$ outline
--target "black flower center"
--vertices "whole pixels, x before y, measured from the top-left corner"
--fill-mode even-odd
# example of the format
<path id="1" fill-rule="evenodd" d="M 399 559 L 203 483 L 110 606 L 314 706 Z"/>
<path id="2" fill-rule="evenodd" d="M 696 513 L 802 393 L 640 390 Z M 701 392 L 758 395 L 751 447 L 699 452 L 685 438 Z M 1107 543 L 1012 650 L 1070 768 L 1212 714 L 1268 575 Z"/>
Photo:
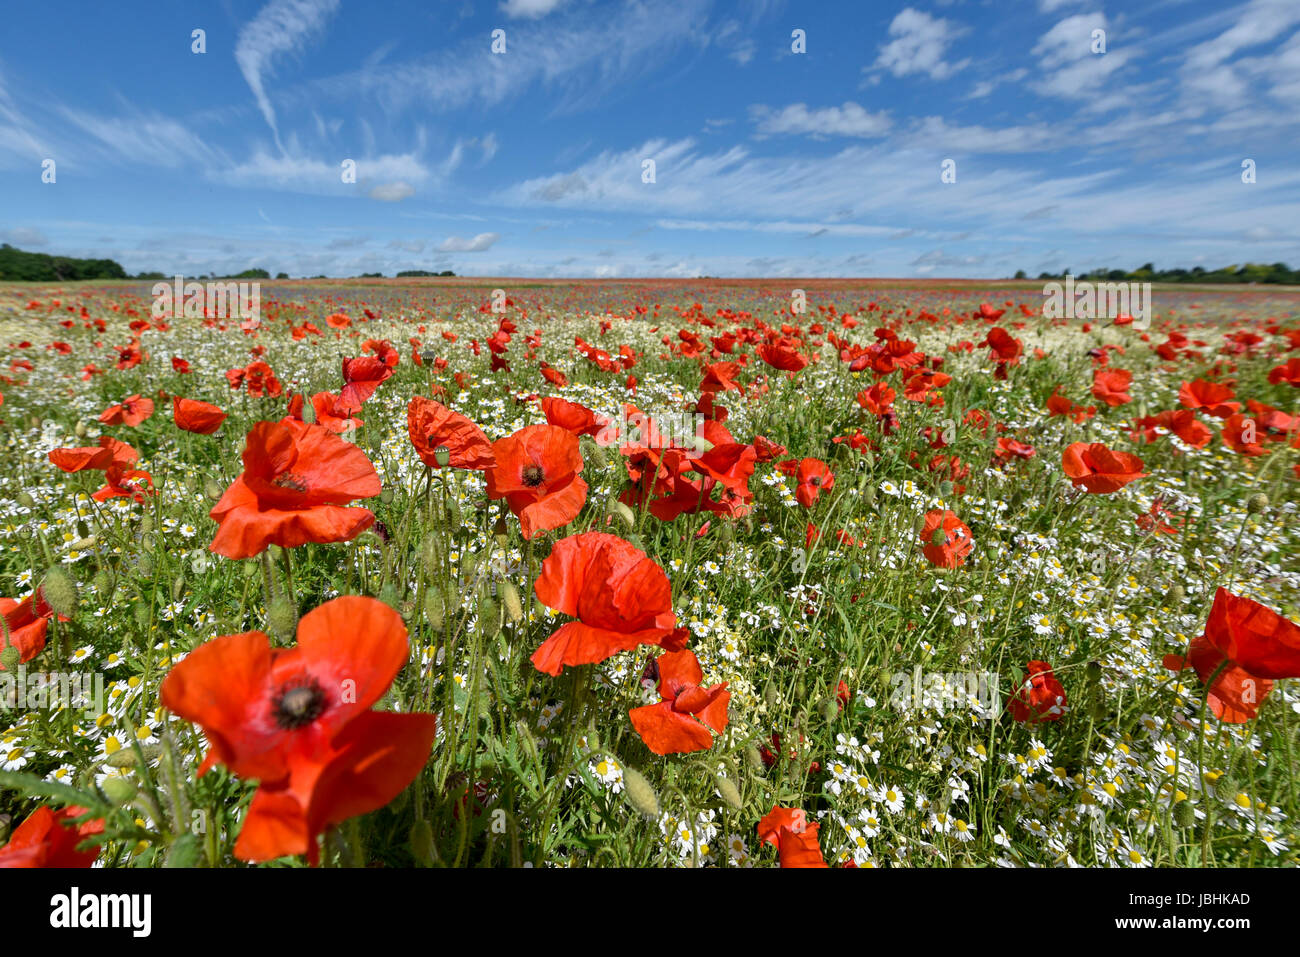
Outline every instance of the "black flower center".
<path id="1" fill-rule="evenodd" d="M 522 480 L 524 484 L 530 487 L 536 487 L 542 484 L 544 476 L 541 466 L 533 464 L 524 467 L 522 471 Z"/>
<path id="2" fill-rule="evenodd" d="M 289 683 L 281 687 L 272 698 L 272 713 L 277 726 L 284 730 L 296 730 L 314 722 L 325 710 L 327 702 L 324 693 L 315 679 L 308 678 Z"/>
<path id="3" fill-rule="evenodd" d="M 285 472 L 275 478 L 273 482 L 276 487 L 291 489 L 300 492 L 305 492 L 308 488 L 306 481 L 299 475 L 293 472 Z"/>

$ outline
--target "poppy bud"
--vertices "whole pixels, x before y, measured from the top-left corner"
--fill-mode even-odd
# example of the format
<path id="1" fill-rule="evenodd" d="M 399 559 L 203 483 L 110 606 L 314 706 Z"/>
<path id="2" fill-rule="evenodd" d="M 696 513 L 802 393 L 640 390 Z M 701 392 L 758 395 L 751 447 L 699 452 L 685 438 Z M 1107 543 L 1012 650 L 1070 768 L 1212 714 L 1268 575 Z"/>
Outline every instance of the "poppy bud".
<path id="1" fill-rule="evenodd" d="M 715 783 L 720 796 L 728 805 L 737 810 L 741 810 L 743 806 L 742 796 L 735 782 L 726 776 L 718 775 L 715 779 Z"/>
<path id="2" fill-rule="evenodd" d="M 1225 772 L 1215 779 L 1214 783 L 1215 795 L 1223 799 L 1232 799 L 1238 792 L 1238 785 L 1236 779 L 1232 776 L 1230 772 Z"/>
<path id="3" fill-rule="evenodd" d="M 437 859 L 434 847 L 432 825 L 427 819 L 421 819 L 414 822 L 409 833 L 409 843 L 412 854 L 417 862 L 422 866 L 431 867 Z"/>
<path id="4" fill-rule="evenodd" d="M 590 436 L 583 436 L 580 441 L 580 453 L 585 463 L 589 463 L 596 468 L 603 468 L 607 463 L 607 457 L 604 448 Z"/>
<path id="5" fill-rule="evenodd" d="M 496 602 L 491 598 L 485 596 L 480 602 L 478 611 L 480 631 L 492 637 L 500 630 L 500 610 Z"/>
<path id="6" fill-rule="evenodd" d="M 300 412 L 302 420 L 305 424 L 314 424 L 316 421 L 316 417 L 314 405 L 309 402 L 305 402 Z"/>
<path id="7" fill-rule="evenodd" d="M 524 611 L 520 594 L 513 582 L 506 581 L 502 583 L 500 596 L 507 616 L 512 623 L 518 623 L 524 616 Z"/>
<path id="8" fill-rule="evenodd" d="M 382 586 L 377 597 L 391 608 L 400 614 L 401 598 L 397 585 L 391 581 Z"/>
<path id="9" fill-rule="evenodd" d="M 941 498 L 946 499 L 952 496 L 954 487 L 952 482 L 944 479 L 939 486 L 939 494 Z"/>
<path id="10" fill-rule="evenodd" d="M 186 579 L 183 572 L 177 576 L 173 584 L 171 593 L 173 602 L 179 602 L 184 593 L 186 585 Z"/>
<path id="11" fill-rule="evenodd" d="M 444 620 L 444 605 L 441 590 L 434 588 L 428 588 L 425 593 L 423 607 L 425 617 L 431 632 L 442 632 Z"/>
<path id="12" fill-rule="evenodd" d="M 744 753 L 745 759 L 752 770 L 759 774 L 763 773 L 765 769 L 761 754 L 756 746 L 751 745 L 746 748 Z"/>
<path id="13" fill-rule="evenodd" d="M 6 647 L 0 653 L 0 664 L 6 672 L 12 672 L 21 662 L 21 655 L 17 648 L 7 644 Z M 1 617 L 0 624 L 3 624 L 5 633 L 4 638 L 8 642 L 8 630 L 7 625 Z"/>
<path id="14" fill-rule="evenodd" d="M 935 529 L 930 538 L 930 544 L 937 547 L 943 547 L 947 542 L 947 535 L 943 528 L 941 527 Z"/>
<path id="15" fill-rule="evenodd" d="M 659 803 L 657 794 L 647 779 L 636 769 L 629 767 L 624 767 L 622 777 L 625 790 L 625 794 L 630 805 L 647 819 L 657 819 L 659 815 Z"/>
<path id="16" fill-rule="evenodd" d="M 257 561 L 246 561 L 243 566 L 243 573 L 245 578 L 248 579 L 257 575 L 259 570 Z"/>
<path id="17" fill-rule="evenodd" d="M 147 553 L 139 556 L 137 563 L 137 570 L 141 578 L 150 579 L 153 577 L 155 568 L 152 557 Z"/>
<path id="18" fill-rule="evenodd" d="M 76 528 L 79 538 L 84 539 L 90 536 L 90 530 L 84 520 L 79 519 L 76 523 Z"/>
<path id="19" fill-rule="evenodd" d="M 438 534 L 434 532 L 430 532 L 425 537 L 422 544 L 421 558 L 426 568 L 432 568 L 439 564 L 439 539 Z"/>
<path id="20" fill-rule="evenodd" d="M 138 758 L 133 748 L 124 747 L 109 755 L 105 763 L 114 768 L 135 767 L 138 763 Z M 161 754 L 161 746 L 157 744 L 150 744 L 141 746 L 146 762 L 152 761 Z"/>
<path id="21" fill-rule="evenodd" d="M 1176 604 L 1182 603 L 1186 597 L 1186 592 L 1181 584 L 1174 584 L 1169 591 L 1169 596 L 1172 602 Z"/>
<path id="22" fill-rule="evenodd" d="M 47 571 L 40 589 L 41 594 L 47 604 L 61 617 L 71 618 L 75 614 L 79 600 L 77 584 L 62 567 L 56 566 Z"/>
<path id="23" fill-rule="evenodd" d="M 9 839 L 12 821 L 12 816 L 8 814 L 0 814 L 0 843 L 5 843 Z"/>
<path id="24" fill-rule="evenodd" d="M 92 581 L 96 593 L 99 597 L 107 599 L 112 593 L 114 586 L 114 581 L 112 573 L 106 568 L 100 568 L 96 573 Z"/>
<path id="25" fill-rule="evenodd" d="M 450 450 L 445 446 L 438 446 L 434 451 L 434 459 L 440 469 L 449 466 L 450 456 Z"/>
<path id="26" fill-rule="evenodd" d="M 379 501 L 383 504 L 391 504 L 395 496 L 394 493 L 390 487 L 382 487 L 379 497 Z"/>
<path id="27" fill-rule="evenodd" d="M 823 701 L 822 708 L 822 715 L 827 724 L 833 724 L 838 717 L 840 709 L 838 701 L 833 698 Z"/>
<path id="28" fill-rule="evenodd" d="M 765 685 L 763 693 L 763 698 L 766 705 L 770 708 L 776 708 L 779 702 L 779 692 L 774 680 L 769 678 Z"/>
<path id="29" fill-rule="evenodd" d="M 509 527 L 504 515 L 500 515 L 494 523 L 493 533 L 499 543 L 504 547 L 508 541 L 509 533 Z"/>
<path id="30" fill-rule="evenodd" d="M 111 802 L 117 805 L 127 805 L 132 801 L 138 790 L 136 782 L 132 779 L 124 776 L 114 775 L 106 778 L 100 787 Z"/>
<path id="31" fill-rule="evenodd" d="M 1104 722 L 1109 716 L 1109 712 L 1105 702 L 1101 700 L 1097 700 L 1093 705 L 1091 711 L 1091 717 L 1094 722 Z"/>
<path id="32" fill-rule="evenodd" d="M 1103 671 L 1101 664 L 1095 660 L 1087 662 L 1086 669 L 1086 678 L 1089 684 L 1094 684 L 1101 678 Z"/>
<path id="33" fill-rule="evenodd" d="M 462 525 L 463 521 L 463 516 L 461 508 L 458 502 L 455 498 L 450 498 L 447 504 L 451 528 L 456 529 Z"/>
<path id="34" fill-rule="evenodd" d="M 1270 504 L 1267 494 L 1260 492 L 1252 496 L 1247 503 L 1247 512 L 1250 514 L 1256 514 L 1261 513 L 1267 510 Z"/>
<path id="35" fill-rule="evenodd" d="M 147 536 L 153 531 L 153 518 L 150 512 L 146 511 L 142 513 L 139 525 L 141 536 Z"/>
<path id="36" fill-rule="evenodd" d="M 293 602 L 283 595 L 277 595 L 267 608 L 267 620 L 268 630 L 281 641 L 288 642 L 296 632 L 298 619 L 297 610 Z"/>
<path id="37" fill-rule="evenodd" d="M 26 491 L 20 491 L 16 497 L 16 499 L 19 505 L 26 508 L 35 508 L 36 502 L 32 495 Z"/>
<path id="38" fill-rule="evenodd" d="M 636 516 L 626 504 L 616 500 L 610 502 L 609 510 L 610 514 L 620 519 L 628 530 L 635 528 L 636 522 Z"/>
<path id="39" fill-rule="evenodd" d="M 79 438 L 84 438 L 88 433 L 88 425 L 84 419 L 79 419 L 74 428 L 74 434 Z"/>
<path id="40" fill-rule="evenodd" d="M 1186 799 L 1175 804 L 1173 811 L 1173 818 L 1178 827 L 1185 828 L 1192 827 L 1196 822 L 1195 808 L 1190 800 Z"/>
<path id="41" fill-rule="evenodd" d="M 223 494 L 223 490 L 220 484 L 209 476 L 204 478 L 203 483 L 203 491 L 206 497 L 213 501 L 219 501 Z"/>

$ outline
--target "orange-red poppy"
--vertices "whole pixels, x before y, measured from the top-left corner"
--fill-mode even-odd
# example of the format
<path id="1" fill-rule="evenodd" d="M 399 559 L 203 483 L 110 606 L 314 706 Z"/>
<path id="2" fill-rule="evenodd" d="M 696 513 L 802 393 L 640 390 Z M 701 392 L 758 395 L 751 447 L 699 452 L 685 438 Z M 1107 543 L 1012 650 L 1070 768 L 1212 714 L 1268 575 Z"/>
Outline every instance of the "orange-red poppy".
<path id="1" fill-rule="evenodd" d="M 588 532 L 563 538 L 554 545 L 534 585 L 538 599 L 545 605 L 579 620 L 563 624 L 540 646 L 530 659 L 540 671 L 557 676 L 564 666 L 598 663 L 621 651 L 631 650 L 641 644 L 659 644 L 672 637 L 676 624 L 671 599 L 671 585 L 662 568 L 633 545 L 611 534 Z"/>
<path id="2" fill-rule="evenodd" d="M 1146 475 L 1142 470 L 1144 463 L 1138 456 L 1124 452 L 1112 450 L 1099 443 L 1079 443 L 1070 444 L 1063 452 L 1063 470 L 1076 487 L 1082 487 L 1090 494 L 1109 494 Z"/>
<path id="3" fill-rule="evenodd" d="M 817 835 L 820 825 L 808 821 L 806 813 L 803 809 L 774 806 L 772 810 L 761 819 L 757 827 L 760 842 L 774 844 L 778 849 L 780 866 L 784 868 L 827 868 L 821 852 Z"/>
<path id="4" fill-rule="evenodd" d="M 1187 656 L 1165 655 L 1163 665 L 1176 672 L 1191 666 L 1204 684 L 1217 674 L 1208 690 L 1208 703 L 1215 716 L 1228 723 L 1242 723 L 1255 717 L 1259 705 L 1271 689 L 1273 680 L 1300 676 L 1300 627 L 1260 603 L 1231 593 L 1220 587 L 1216 592 L 1204 633 L 1191 641 Z"/>
<path id="5" fill-rule="evenodd" d="M 952 569 L 962 566 L 975 545 L 969 527 L 951 510 L 931 510 L 926 513 L 920 536 L 923 554 L 933 566 Z"/>
<path id="6" fill-rule="evenodd" d="M 320 544 L 350 540 L 372 525 L 376 517 L 368 509 L 343 507 L 356 499 L 377 496 L 381 490 L 380 479 L 362 450 L 323 428 L 289 419 L 276 422 L 258 422 L 248 434 L 243 455 L 244 469 L 209 514 L 220 526 L 209 549 L 234 560 L 256 556 L 272 543 L 288 549 L 309 542 Z"/>
<path id="7" fill-rule="evenodd" d="M 519 517 L 524 538 L 531 539 L 545 531 L 561 527 L 576 517 L 586 500 L 587 484 L 579 475 L 584 465 L 577 436 L 558 426 L 534 424 L 492 444 L 495 462 L 486 472 L 488 499 L 505 499 L 512 512 Z"/>
<path id="8" fill-rule="evenodd" d="M 101 422 L 108 425 L 126 425 L 132 427 L 137 426 L 150 417 L 154 411 L 154 403 L 152 399 L 142 398 L 138 393 L 128 397 L 104 410 L 97 419 Z"/>
<path id="9" fill-rule="evenodd" d="M 87 838 L 104 832 L 103 819 L 90 820 L 78 825 L 74 820 L 87 813 L 87 808 L 72 806 L 55 811 L 42 804 L 14 830 L 8 843 L 0 851 L 0 868 L 90 868 L 98 858 L 100 849 L 96 846 L 84 851 L 77 851 L 77 845 Z"/>
<path id="10" fill-rule="evenodd" d="M 727 707 L 731 696 L 726 683 L 703 687 L 703 672 L 694 653 L 685 649 L 660 655 L 656 660 L 661 702 L 631 709 L 629 713 L 633 726 L 649 749 L 660 755 L 708 750 L 714 740 L 709 728 L 722 735 L 728 723 Z"/>
<path id="11" fill-rule="evenodd" d="M 471 470 L 486 470 L 495 463 L 492 445 L 479 427 L 466 417 L 429 398 L 414 396 L 408 405 L 407 425 L 410 439 L 421 460 L 430 468 L 438 468 L 437 451 L 440 447 L 447 449 L 449 467 Z"/>
<path id="12" fill-rule="evenodd" d="M 178 428 L 193 433 L 207 435 L 214 433 L 221 425 L 228 414 L 216 406 L 203 401 L 173 396 L 173 419 Z"/>
<path id="13" fill-rule="evenodd" d="M 1066 699 L 1064 688 L 1054 674 L 1050 665 L 1046 661 L 1033 660 L 1026 665 L 1024 680 L 1008 699 L 1007 707 L 1015 721 L 1024 722 L 1057 721 L 1063 716 Z"/>

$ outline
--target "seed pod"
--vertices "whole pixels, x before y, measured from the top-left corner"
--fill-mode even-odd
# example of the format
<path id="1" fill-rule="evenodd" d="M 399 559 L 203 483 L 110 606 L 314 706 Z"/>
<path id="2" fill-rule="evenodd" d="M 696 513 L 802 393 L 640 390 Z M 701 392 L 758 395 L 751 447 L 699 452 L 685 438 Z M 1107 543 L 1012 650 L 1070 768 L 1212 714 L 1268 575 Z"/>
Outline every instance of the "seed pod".
<path id="1" fill-rule="evenodd" d="M 624 792 L 629 804 L 646 819 L 657 819 L 659 815 L 659 802 L 657 794 L 647 779 L 636 769 L 629 767 L 623 767 L 623 776 Z"/>
<path id="2" fill-rule="evenodd" d="M 432 867 L 436 860 L 436 853 L 434 847 L 432 825 L 427 819 L 421 819 L 414 822 L 410 830 L 408 838 L 412 855 L 419 864 L 426 867 Z"/>
<path id="3" fill-rule="evenodd" d="M 423 609 L 427 624 L 432 632 L 439 632 L 443 630 L 445 610 L 443 596 L 441 590 L 437 588 L 427 588 L 424 596 Z"/>
<path id="4" fill-rule="evenodd" d="M 764 687 L 763 694 L 763 698 L 766 705 L 770 708 L 775 708 L 779 703 L 780 696 L 775 681 L 769 678 Z"/>
<path id="5" fill-rule="evenodd" d="M 60 566 L 55 566 L 47 570 L 40 591 L 47 604 L 60 616 L 70 618 L 74 616 L 79 602 L 78 587 L 70 574 Z"/>
<path id="6" fill-rule="evenodd" d="M 1175 822 L 1178 827 L 1185 828 L 1192 827 L 1196 821 L 1195 807 L 1190 800 L 1185 799 L 1176 803 L 1173 809 L 1173 817 Z"/>
<path id="7" fill-rule="evenodd" d="M 611 516 L 615 517 L 623 523 L 624 527 L 628 530 L 635 528 L 636 524 L 636 517 L 632 510 L 626 504 L 615 499 L 612 499 L 609 505 L 609 512 Z"/>
<path id="8" fill-rule="evenodd" d="M 742 810 L 743 803 L 740 791 L 736 783 L 729 778 L 718 774 L 715 780 L 716 787 L 721 797 L 728 805 L 737 810 Z"/>
<path id="9" fill-rule="evenodd" d="M 520 594 L 513 582 L 507 580 L 501 584 L 500 595 L 508 619 L 513 623 L 517 623 L 524 618 L 524 610 Z"/>
<path id="10" fill-rule="evenodd" d="M 131 778 L 118 775 L 106 777 L 101 787 L 104 793 L 114 804 L 123 806 L 129 804 L 134 798 L 138 790 L 136 782 Z"/>
<path id="11" fill-rule="evenodd" d="M 296 606 L 287 596 L 277 595 L 267 608 L 267 626 L 272 635 L 283 642 L 287 642 L 293 638 L 297 630 L 298 616 Z"/>
<path id="12" fill-rule="evenodd" d="M 478 611 L 480 632 L 489 636 L 495 636 L 500 629 L 500 609 L 496 602 L 490 597 L 485 596 L 480 601 Z"/>
<path id="13" fill-rule="evenodd" d="M 439 468 L 444 468 L 448 466 L 450 461 L 450 450 L 445 446 L 439 445 L 434 451 L 435 462 Z"/>

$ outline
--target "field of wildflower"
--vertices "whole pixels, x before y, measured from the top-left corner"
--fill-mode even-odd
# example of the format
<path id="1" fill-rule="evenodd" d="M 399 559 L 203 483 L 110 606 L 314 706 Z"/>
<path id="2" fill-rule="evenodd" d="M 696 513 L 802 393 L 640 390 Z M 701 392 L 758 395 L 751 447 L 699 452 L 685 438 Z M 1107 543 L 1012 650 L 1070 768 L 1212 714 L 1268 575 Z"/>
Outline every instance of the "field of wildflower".
<path id="1" fill-rule="evenodd" d="M 1044 319 L 1042 291 L 1031 283 L 720 282 L 264 282 L 258 316 L 159 315 L 148 283 L 7 286 L 1 291 L 0 470 L 0 865 L 29 867 L 904 866 L 1096 867 L 1294 866 L 1297 858 L 1300 626 L 1300 293 L 1274 289 L 1156 288 L 1151 319 Z"/>

